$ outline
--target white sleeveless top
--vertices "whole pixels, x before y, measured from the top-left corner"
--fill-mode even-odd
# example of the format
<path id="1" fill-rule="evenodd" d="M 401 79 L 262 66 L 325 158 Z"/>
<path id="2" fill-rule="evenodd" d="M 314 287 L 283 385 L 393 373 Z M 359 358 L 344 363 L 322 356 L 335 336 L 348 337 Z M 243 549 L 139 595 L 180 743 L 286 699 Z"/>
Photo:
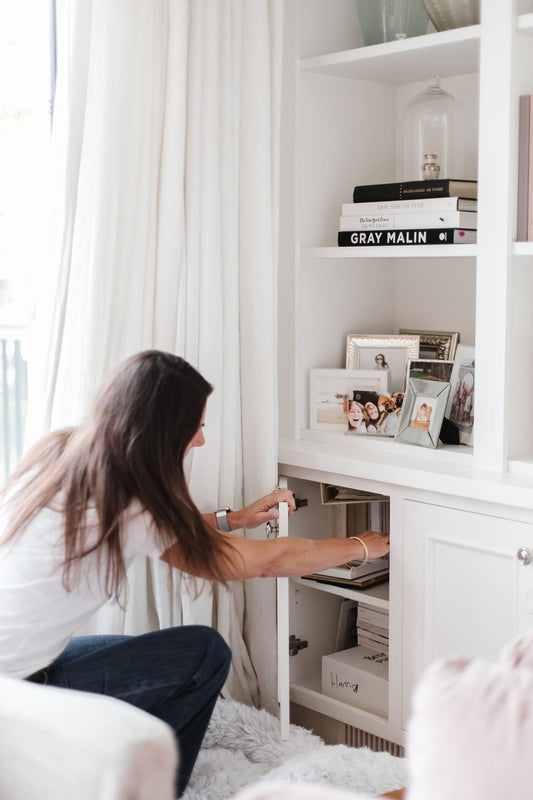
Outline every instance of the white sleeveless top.
<path id="1" fill-rule="evenodd" d="M 79 577 L 75 577 L 75 566 L 72 575 L 74 583 L 70 592 L 63 586 L 63 514 L 47 508 L 41 511 L 20 534 L 0 545 L 0 673 L 23 678 L 48 665 L 61 653 L 74 633 L 102 606 L 110 600 L 102 581 L 98 578 L 96 553 L 82 559 Z M 135 500 L 124 514 L 123 537 L 123 552 L 125 565 L 127 570 L 137 555 L 159 557 L 165 548 L 156 538 L 156 530 L 151 516 Z M 88 543 L 96 532 L 96 512 L 88 510 Z M 7 503 L 0 511 L 0 534 L 7 529 Z"/>

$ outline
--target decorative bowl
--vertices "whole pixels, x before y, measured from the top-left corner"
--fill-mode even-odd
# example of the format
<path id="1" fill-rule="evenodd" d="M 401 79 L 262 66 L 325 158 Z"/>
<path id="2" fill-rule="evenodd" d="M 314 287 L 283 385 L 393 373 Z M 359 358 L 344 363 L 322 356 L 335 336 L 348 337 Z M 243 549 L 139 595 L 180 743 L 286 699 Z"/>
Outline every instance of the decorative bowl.
<path id="1" fill-rule="evenodd" d="M 438 31 L 446 30 L 478 24 L 480 20 L 479 0 L 422 0 L 423 4 L 432 23 Z"/>

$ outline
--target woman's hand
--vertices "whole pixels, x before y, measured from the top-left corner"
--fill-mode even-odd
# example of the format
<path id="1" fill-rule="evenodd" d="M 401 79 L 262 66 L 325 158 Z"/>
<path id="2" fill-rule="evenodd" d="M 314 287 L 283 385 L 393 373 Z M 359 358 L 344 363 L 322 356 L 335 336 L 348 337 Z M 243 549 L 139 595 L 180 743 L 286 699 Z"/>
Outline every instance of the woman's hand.
<path id="1" fill-rule="evenodd" d="M 389 538 L 389 533 L 380 533 L 368 530 L 348 539 L 353 543 L 354 556 L 346 560 L 364 560 L 365 556 L 364 547 L 362 547 L 361 542 L 364 542 L 368 552 L 368 560 L 380 558 L 388 554 L 390 549 Z"/>
<path id="2" fill-rule="evenodd" d="M 267 523 L 269 521 L 279 518 L 279 513 L 278 504 L 281 502 L 288 502 L 288 515 L 292 515 L 296 507 L 294 496 L 292 492 L 286 489 L 279 488 L 249 505 L 239 511 L 230 512 L 228 515 L 229 522 L 232 530 L 237 530 L 243 528 L 251 529 Z"/>

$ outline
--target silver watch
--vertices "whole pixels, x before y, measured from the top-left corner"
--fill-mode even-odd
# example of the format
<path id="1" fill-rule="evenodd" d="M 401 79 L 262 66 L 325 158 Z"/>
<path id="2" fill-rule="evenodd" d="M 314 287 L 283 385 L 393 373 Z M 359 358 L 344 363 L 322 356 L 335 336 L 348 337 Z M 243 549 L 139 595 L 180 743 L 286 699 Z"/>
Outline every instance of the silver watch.
<path id="1" fill-rule="evenodd" d="M 232 510 L 228 507 L 222 507 L 215 509 L 215 515 L 217 524 L 217 528 L 221 531 L 226 532 L 231 532 L 231 529 L 228 518 L 228 514 Z"/>

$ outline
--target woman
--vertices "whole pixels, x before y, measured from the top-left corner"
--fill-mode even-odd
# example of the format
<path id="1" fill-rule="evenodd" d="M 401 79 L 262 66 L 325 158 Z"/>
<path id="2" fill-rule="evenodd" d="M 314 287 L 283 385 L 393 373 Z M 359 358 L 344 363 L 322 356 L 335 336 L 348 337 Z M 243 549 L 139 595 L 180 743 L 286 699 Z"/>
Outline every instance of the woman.
<path id="1" fill-rule="evenodd" d="M 124 603 L 128 568 L 137 554 L 161 558 L 172 566 L 209 581 L 227 581 L 267 575 L 296 576 L 355 559 L 376 558 L 388 552 L 388 536 L 367 531 L 356 540 L 340 539 L 316 541 L 292 538 L 257 541 L 217 530 L 215 513 L 202 516 L 191 499 L 185 480 L 183 461 L 190 449 L 204 444 L 203 429 L 207 399 L 213 388 L 182 358 L 158 351 L 145 351 L 126 360 L 104 384 L 86 421 L 79 427 L 52 433 L 28 453 L 2 492 L 0 515 L 0 672 L 37 682 L 111 695 L 152 713 L 172 726 L 181 751 L 177 789 L 180 796 L 185 789 L 213 709 L 230 667 L 230 651 L 218 633 L 204 626 L 190 626 L 161 630 L 139 636 L 72 636 L 109 599 Z M 244 508 L 226 515 L 229 529 L 256 527 L 278 517 L 277 503 L 287 501 L 290 515 L 296 506 L 291 492 L 279 489 Z"/>
<path id="2" fill-rule="evenodd" d="M 348 408 L 348 431 L 359 433 L 366 433 L 366 421 L 367 417 L 365 411 L 364 406 L 356 400 L 350 400 Z"/>

